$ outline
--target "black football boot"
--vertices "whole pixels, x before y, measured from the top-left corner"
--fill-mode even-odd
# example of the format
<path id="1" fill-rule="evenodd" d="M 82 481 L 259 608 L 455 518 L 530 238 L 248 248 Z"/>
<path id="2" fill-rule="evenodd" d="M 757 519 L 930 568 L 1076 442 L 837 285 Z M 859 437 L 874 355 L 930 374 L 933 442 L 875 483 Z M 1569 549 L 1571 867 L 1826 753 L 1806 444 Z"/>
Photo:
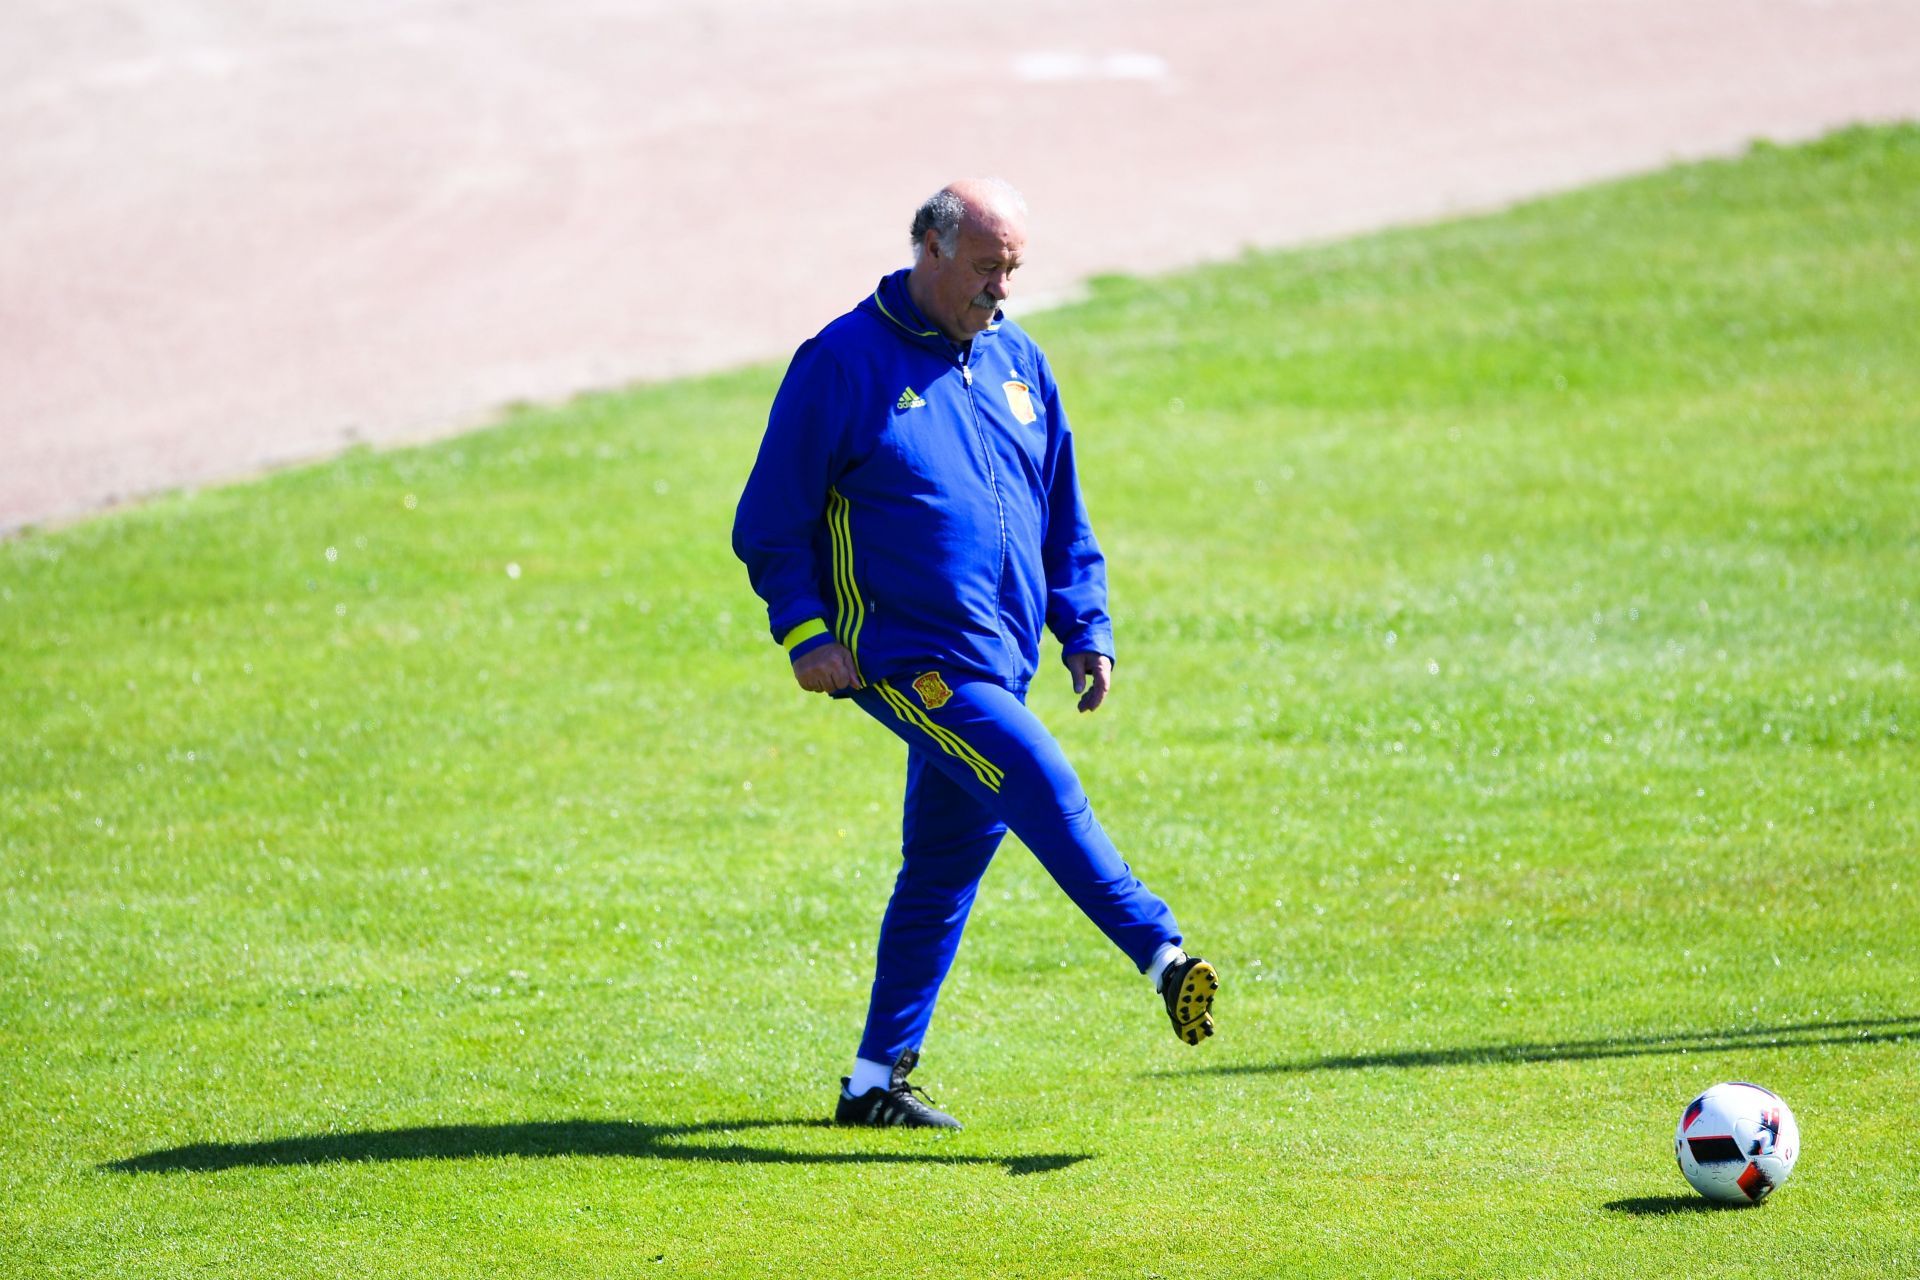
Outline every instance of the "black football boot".
<path id="1" fill-rule="evenodd" d="M 951 1116 L 935 1108 L 923 1090 L 908 1083 L 907 1076 L 917 1065 L 918 1053 L 907 1049 L 893 1065 L 890 1085 L 887 1089 L 873 1088 L 857 1097 L 849 1097 L 846 1090 L 851 1078 L 844 1076 L 834 1119 L 837 1124 L 882 1127 L 909 1127 L 961 1129 L 961 1124 Z"/>
<path id="2" fill-rule="evenodd" d="M 1162 976 L 1161 992 L 1176 1036 L 1189 1045 L 1197 1045 L 1201 1039 L 1214 1035 L 1214 1024 L 1210 1014 L 1211 1005 L 1219 985 L 1217 973 L 1209 963 L 1196 957 L 1189 958 L 1168 967 Z"/>

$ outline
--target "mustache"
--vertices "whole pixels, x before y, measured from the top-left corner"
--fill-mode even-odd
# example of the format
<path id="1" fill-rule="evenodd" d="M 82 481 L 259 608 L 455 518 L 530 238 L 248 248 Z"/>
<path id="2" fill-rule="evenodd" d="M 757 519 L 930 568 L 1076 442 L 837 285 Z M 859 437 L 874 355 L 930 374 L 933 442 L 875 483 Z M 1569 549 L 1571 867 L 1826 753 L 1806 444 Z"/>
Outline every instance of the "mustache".
<path id="1" fill-rule="evenodd" d="M 996 310 L 999 305 L 998 301 L 987 292 L 983 291 L 972 300 L 971 305 L 989 310 Z"/>

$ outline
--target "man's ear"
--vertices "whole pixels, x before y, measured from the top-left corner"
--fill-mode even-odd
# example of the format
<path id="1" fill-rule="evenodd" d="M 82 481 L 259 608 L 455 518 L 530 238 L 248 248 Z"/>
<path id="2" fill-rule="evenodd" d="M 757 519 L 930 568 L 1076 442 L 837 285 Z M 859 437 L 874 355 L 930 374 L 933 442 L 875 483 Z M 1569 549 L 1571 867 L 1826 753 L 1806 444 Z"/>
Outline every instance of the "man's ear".
<path id="1" fill-rule="evenodd" d="M 937 232 L 930 228 L 923 235 L 923 251 L 927 254 L 936 259 L 941 257 L 939 241 Z"/>

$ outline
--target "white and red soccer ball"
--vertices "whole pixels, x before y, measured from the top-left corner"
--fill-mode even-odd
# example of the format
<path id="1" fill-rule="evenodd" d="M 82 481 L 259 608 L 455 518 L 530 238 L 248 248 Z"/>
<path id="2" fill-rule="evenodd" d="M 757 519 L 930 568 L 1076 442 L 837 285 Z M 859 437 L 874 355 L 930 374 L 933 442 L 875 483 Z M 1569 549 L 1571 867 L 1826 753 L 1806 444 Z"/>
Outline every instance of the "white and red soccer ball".
<path id="1" fill-rule="evenodd" d="M 1761 1201 L 1790 1176 L 1801 1147 L 1796 1119 L 1782 1099 L 1753 1083 L 1719 1083 L 1698 1096 L 1685 1108 L 1675 1135 L 1675 1155 L 1684 1178 L 1701 1194 L 1715 1201 L 1749 1204 Z"/>

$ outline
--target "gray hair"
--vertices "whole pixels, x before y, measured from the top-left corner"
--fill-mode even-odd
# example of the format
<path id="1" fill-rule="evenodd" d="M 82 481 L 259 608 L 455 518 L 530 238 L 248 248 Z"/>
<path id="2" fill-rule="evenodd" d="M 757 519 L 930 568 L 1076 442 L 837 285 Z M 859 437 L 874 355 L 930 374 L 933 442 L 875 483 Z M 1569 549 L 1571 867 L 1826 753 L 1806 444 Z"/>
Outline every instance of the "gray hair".
<path id="1" fill-rule="evenodd" d="M 925 200 L 915 212 L 910 231 L 914 261 L 918 262 L 923 253 L 925 232 L 932 230 L 942 254 L 950 258 L 956 253 L 959 229 L 968 211 L 967 203 L 950 189 L 943 188 Z M 1020 192 L 1007 181 L 996 177 L 984 180 L 984 185 L 990 188 L 1007 203 L 1024 216 L 1027 212 L 1027 204 Z"/>

